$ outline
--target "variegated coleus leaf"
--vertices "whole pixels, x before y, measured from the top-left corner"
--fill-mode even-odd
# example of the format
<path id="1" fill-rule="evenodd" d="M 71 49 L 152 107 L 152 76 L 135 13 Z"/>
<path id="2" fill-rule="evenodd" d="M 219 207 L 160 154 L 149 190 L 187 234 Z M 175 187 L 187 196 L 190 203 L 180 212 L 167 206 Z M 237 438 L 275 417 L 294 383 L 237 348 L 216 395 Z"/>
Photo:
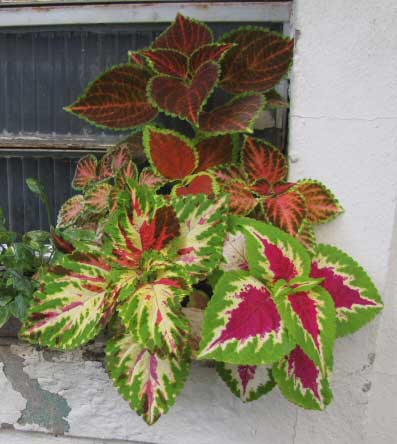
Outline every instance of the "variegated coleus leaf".
<path id="1" fill-rule="evenodd" d="M 220 134 L 224 134 L 232 132 L 253 132 L 253 127 L 256 120 L 265 103 L 264 98 L 261 94 L 253 93 L 247 93 L 235 97 L 225 104 L 207 112 L 204 112 L 200 115 L 199 124 L 201 130 L 208 133 Z"/>
<path id="2" fill-rule="evenodd" d="M 177 196 L 181 196 L 203 194 L 212 197 L 219 191 L 218 186 L 215 177 L 208 173 L 198 173 L 186 178 L 181 185 L 176 185 L 173 189 L 173 193 Z"/>
<path id="3" fill-rule="evenodd" d="M 232 392 L 236 396 L 244 402 L 248 402 L 256 400 L 271 391 L 274 387 L 275 383 L 271 373 L 271 367 L 263 365 L 258 366 L 246 365 L 239 365 L 229 364 L 221 362 L 216 362 L 216 371 Z"/>
<path id="4" fill-rule="evenodd" d="M 182 14 L 178 13 L 173 23 L 161 34 L 155 39 L 152 45 L 153 48 L 171 49 L 176 50 L 188 56 L 190 56 L 195 50 L 204 45 L 212 43 L 213 39 L 213 35 L 211 30 L 207 25 L 203 23 L 188 17 L 184 17 Z"/>
<path id="5" fill-rule="evenodd" d="M 60 349 L 73 349 L 92 340 L 100 331 L 112 316 L 115 306 L 117 292 L 108 288 L 107 280 L 110 270 L 109 264 L 98 254 L 92 254 L 75 251 L 71 254 L 62 256 L 57 263 L 52 266 L 48 272 L 42 275 L 39 290 L 35 293 L 33 303 L 30 309 L 28 317 L 20 333 L 21 337 L 39 345 Z"/>
<path id="6" fill-rule="evenodd" d="M 189 82 L 174 77 L 163 75 L 159 75 L 154 77 L 149 81 L 147 89 L 149 99 L 156 108 L 168 115 L 189 121 L 194 125 L 198 125 L 199 119 L 199 114 L 203 108 L 207 100 L 213 91 L 218 81 L 220 67 L 214 62 L 207 62 L 198 69 L 194 74 L 193 78 Z"/>
<path id="7" fill-rule="evenodd" d="M 306 220 L 302 225 L 300 229 L 296 235 L 295 238 L 301 242 L 304 246 L 310 253 L 314 253 L 314 252 L 316 245 L 316 238 L 314 230 L 313 225 L 311 224 Z"/>
<path id="8" fill-rule="evenodd" d="M 174 131 L 157 128 L 153 126 L 147 126 L 144 131 L 144 144 L 146 155 L 154 170 L 157 174 L 171 180 L 182 179 L 192 174 L 198 165 L 198 155 L 196 150 L 191 141 L 181 134 Z"/>
<path id="9" fill-rule="evenodd" d="M 90 154 L 80 159 L 77 165 L 74 178 L 72 182 L 73 188 L 77 190 L 81 190 L 91 183 L 97 180 L 97 170 L 98 162 L 95 156 Z"/>
<path id="10" fill-rule="evenodd" d="M 237 45 L 230 49 L 222 60 L 221 64 L 222 68 L 222 76 L 220 86 L 228 92 L 239 93 L 250 91 L 263 92 L 272 89 L 288 71 L 292 59 L 293 47 L 293 40 L 271 31 L 258 27 L 242 27 L 228 33 L 219 40 L 223 43 L 233 43 Z"/>
<path id="11" fill-rule="evenodd" d="M 109 207 L 109 199 L 112 187 L 109 183 L 104 182 L 95 185 L 87 190 L 84 199 L 84 204 L 86 209 L 91 212 L 97 214 L 101 214 L 107 211 Z"/>
<path id="12" fill-rule="evenodd" d="M 132 64 L 137 66 L 141 68 L 145 68 L 147 64 L 147 59 L 143 56 L 141 51 L 139 50 L 129 50 L 128 53 L 128 61 Z"/>
<path id="13" fill-rule="evenodd" d="M 168 75 L 175 77 L 184 79 L 187 77 L 189 68 L 188 63 L 188 57 L 184 54 L 176 50 L 168 49 L 154 49 L 150 50 L 145 50 L 141 52 L 150 62 L 153 67 L 158 73 Z"/>
<path id="14" fill-rule="evenodd" d="M 344 211 L 340 204 L 331 191 L 326 188 L 323 184 L 315 180 L 308 179 L 306 180 L 302 180 L 297 182 L 293 189 L 298 191 L 304 198 L 307 211 L 307 218 L 310 223 L 315 224 L 325 223 L 333 219 Z"/>
<path id="15" fill-rule="evenodd" d="M 307 409 L 322 410 L 332 401 L 332 394 L 329 383 L 330 369 L 325 373 L 309 358 L 298 345 L 290 354 L 273 365 L 272 374 L 283 395 L 290 401 Z"/>
<path id="16" fill-rule="evenodd" d="M 134 64 L 125 64 L 116 66 L 103 73 L 89 85 L 82 96 L 75 103 L 64 109 L 97 126 L 119 130 L 128 129 L 133 128 L 146 123 L 154 119 L 158 113 L 156 109 L 149 101 L 146 94 L 146 90 L 150 74 L 144 69 Z"/>
<path id="17" fill-rule="evenodd" d="M 249 266 L 248 262 L 246 240 L 245 234 L 242 230 L 237 227 L 230 227 L 228 232 L 226 235 L 223 250 L 223 262 L 221 263 L 219 268 L 224 271 L 230 271 L 241 270 L 248 271 Z"/>
<path id="18" fill-rule="evenodd" d="M 266 92 L 265 95 L 266 100 L 267 108 L 273 109 L 282 108 L 288 108 L 289 104 L 287 100 L 283 97 L 274 89 L 273 89 Z"/>
<path id="19" fill-rule="evenodd" d="M 169 248 L 177 253 L 177 257 L 175 263 L 184 267 L 189 274 L 193 282 L 203 279 L 217 267 L 222 257 L 222 252 L 226 228 L 226 219 L 228 207 L 226 196 L 218 197 L 216 201 L 209 199 L 202 194 L 194 195 L 173 199 L 172 204 L 175 209 L 180 225 L 180 234 L 170 244 Z"/>
<path id="20" fill-rule="evenodd" d="M 204 319 L 202 340 L 200 346 L 199 359 L 208 359 L 242 365 L 256 365 L 273 363 L 288 353 L 296 345 L 289 336 L 285 325 L 280 316 L 272 295 L 271 289 L 245 271 L 231 271 L 225 273 L 219 280 L 216 285 L 213 296 L 206 310 Z"/>
<path id="21" fill-rule="evenodd" d="M 190 71 L 193 73 L 197 71 L 201 66 L 209 61 L 213 61 L 217 62 L 221 60 L 228 50 L 235 46 L 234 44 L 229 44 L 216 43 L 212 44 L 208 44 L 201 46 L 193 52 L 190 58 L 189 63 Z"/>
<path id="22" fill-rule="evenodd" d="M 153 250 L 160 251 L 173 239 L 180 234 L 180 227 L 174 208 L 170 205 L 165 205 L 159 197 L 146 187 L 142 187 L 133 182 L 128 182 L 127 190 L 120 195 L 118 203 L 118 210 L 110 217 L 105 229 L 107 236 L 107 250 L 113 257 L 118 266 L 124 268 L 127 272 L 139 268 L 141 259 L 144 252 Z"/>
<path id="23" fill-rule="evenodd" d="M 156 190 L 168 182 L 168 179 L 156 175 L 150 167 L 146 167 L 144 168 L 143 168 L 139 175 L 139 185 L 147 186 L 153 190 Z"/>
<path id="24" fill-rule="evenodd" d="M 308 213 L 305 198 L 299 193 L 301 192 L 297 191 L 289 191 L 285 193 L 271 197 L 265 200 L 264 205 L 267 217 L 270 222 L 293 236 L 298 234 L 304 223 Z"/>
<path id="25" fill-rule="evenodd" d="M 198 165 L 195 172 L 205 171 L 211 168 L 217 167 L 235 162 L 237 159 L 239 138 L 238 135 L 227 134 L 225 135 L 213 136 L 205 137 L 199 140 L 195 146 L 198 154 Z"/>
<path id="26" fill-rule="evenodd" d="M 67 200 L 62 206 L 58 214 L 57 221 L 57 228 L 65 228 L 75 223 L 79 218 L 82 214 L 85 209 L 85 201 L 84 196 L 79 194 L 72 197 Z"/>
<path id="27" fill-rule="evenodd" d="M 184 352 L 190 329 L 188 320 L 182 313 L 181 301 L 187 293 L 184 282 L 174 273 L 158 273 L 156 280 L 141 285 L 129 294 L 123 294 L 123 300 L 118 309 L 120 317 L 135 341 L 142 344 L 151 351 L 158 349 L 165 351 L 170 354 L 177 355 Z"/>
<path id="28" fill-rule="evenodd" d="M 303 285 L 301 290 L 297 284 L 296 288 L 288 288 L 284 291 L 282 290 L 276 293 L 274 298 L 280 314 L 287 328 L 289 333 L 292 337 L 305 353 L 324 373 L 327 368 L 332 368 L 333 352 L 335 337 L 336 324 L 335 319 L 336 316 L 334 303 L 329 293 L 320 286 L 304 289 Z"/>
<path id="29" fill-rule="evenodd" d="M 123 397 L 130 405 L 148 424 L 152 424 L 158 420 L 160 416 L 166 413 L 175 402 L 175 398 L 181 391 L 187 378 L 190 367 L 189 359 L 184 357 L 178 357 L 154 353 L 144 348 L 140 344 L 136 343 L 130 335 L 127 333 L 120 337 L 111 339 L 106 346 L 106 354 L 107 368 L 111 378 Z"/>
<path id="30" fill-rule="evenodd" d="M 303 246 L 295 239 L 283 231 L 271 225 L 253 219 L 233 217 L 232 220 L 233 225 L 240 228 L 246 235 L 247 245 L 247 254 L 250 272 L 259 279 L 271 283 L 281 279 L 288 281 L 299 276 L 308 276 L 311 264 L 311 258 Z"/>
<path id="31" fill-rule="evenodd" d="M 271 185 L 284 181 L 286 179 L 288 172 L 288 164 L 287 160 L 280 150 L 270 144 L 259 139 L 248 136 L 245 139 L 243 149 L 242 162 L 246 173 L 251 181 L 264 180 Z"/>
<path id="32" fill-rule="evenodd" d="M 383 306 L 379 293 L 371 279 L 361 266 L 353 259 L 344 252 L 332 246 L 321 244 L 318 245 L 314 256 L 310 275 L 315 278 L 323 278 L 324 280 L 320 285 L 325 288 L 332 297 L 334 301 L 336 309 L 336 330 L 337 336 L 342 336 L 353 333 L 362 327 L 370 321 L 382 310 Z"/>
<path id="33" fill-rule="evenodd" d="M 259 202 L 259 200 L 252 192 L 250 188 L 244 180 L 236 179 L 232 179 L 228 181 L 223 185 L 222 190 L 227 193 L 230 197 L 230 209 L 232 213 L 243 216 L 248 215 L 255 209 Z M 219 178 L 219 171 L 218 176 Z"/>

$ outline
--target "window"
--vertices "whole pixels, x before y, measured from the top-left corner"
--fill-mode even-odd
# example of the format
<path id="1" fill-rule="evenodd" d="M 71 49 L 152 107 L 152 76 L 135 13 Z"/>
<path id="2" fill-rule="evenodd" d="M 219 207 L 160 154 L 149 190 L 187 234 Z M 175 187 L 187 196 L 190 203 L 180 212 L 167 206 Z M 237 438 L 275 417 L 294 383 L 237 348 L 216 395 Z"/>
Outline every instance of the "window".
<path id="1" fill-rule="evenodd" d="M 11 229 L 19 232 L 48 227 L 45 210 L 36 197 L 29 192 L 25 183 L 26 177 L 37 177 L 43 182 L 49 195 L 54 217 L 62 203 L 73 193 L 70 184 L 78 158 L 87 151 L 100 153 L 127 135 L 98 129 L 64 112 L 61 108 L 73 102 L 91 80 L 111 65 L 127 62 L 127 51 L 147 46 L 157 34 L 161 32 L 179 11 L 207 21 L 217 36 L 241 24 L 253 24 L 288 33 L 290 2 L 233 2 L 226 7 L 223 2 L 103 2 L 99 4 L 89 1 L 3 1 L 0 12 L 0 190 L 0 205 L 4 210 Z M 282 149 L 286 144 L 286 111 L 277 111 L 273 116 L 273 124 L 267 125 L 262 134 Z M 285 95 L 287 91 L 286 81 L 281 92 Z"/>

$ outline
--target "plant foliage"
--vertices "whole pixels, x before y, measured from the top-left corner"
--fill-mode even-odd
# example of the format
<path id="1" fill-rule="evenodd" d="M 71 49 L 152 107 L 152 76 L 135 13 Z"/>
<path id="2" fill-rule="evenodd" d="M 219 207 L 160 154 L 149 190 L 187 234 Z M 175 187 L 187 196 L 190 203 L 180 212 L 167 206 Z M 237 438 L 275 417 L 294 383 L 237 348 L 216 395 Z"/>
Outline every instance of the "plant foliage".
<path id="1" fill-rule="evenodd" d="M 330 381 L 333 365 L 333 347 L 337 337 L 352 333 L 370 321 L 382 308 L 381 298 L 366 272 L 345 253 L 329 245 L 315 245 L 314 225 L 330 221 L 343 211 L 335 196 L 318 180 L 306 179 L 288 182 L 288 160 L 280 150 L 255 135 L 254 124 L 262 110 L 287 106 L 274 88 L 287 73 L 292 60 L 293 40 L 259 27 L 242 27 L 214 41 L 212 32 L 205 24 L 180 15 L 149 47 L 129 54 L 129 64 L 113 67 L 91 83 L 81 97 L 66 109 L 93 124 L 117 130 L 134 129 L 131 135 L 99 159 L 90 154 L 79 161 L 72 186 L 79 192 L 63 204 L 52 237 L 58 251 L 48 270 L 41 274 L 31 309 L 21 331 L 21 338 L 49 348 L 69 349 L 85 345 L 101 332 L 107 333 L 106 360 L 109 373 L 124 399 L 151 425 L 173 405 L 186 380 L 192 359 L 215 360 L 217 372 L 234 394 L 245 402 L 255 400 L 277 385 L 288 400 L 308 409 L 324 409 L 332 399 Z M 155 120 L 162 112 L 189 123 L 190 131 L 176 131 Z M 220 87 L 224 102 L 215 106 L 212 96 Z M 137 160 L 144 151 L 147 163 Z"/>

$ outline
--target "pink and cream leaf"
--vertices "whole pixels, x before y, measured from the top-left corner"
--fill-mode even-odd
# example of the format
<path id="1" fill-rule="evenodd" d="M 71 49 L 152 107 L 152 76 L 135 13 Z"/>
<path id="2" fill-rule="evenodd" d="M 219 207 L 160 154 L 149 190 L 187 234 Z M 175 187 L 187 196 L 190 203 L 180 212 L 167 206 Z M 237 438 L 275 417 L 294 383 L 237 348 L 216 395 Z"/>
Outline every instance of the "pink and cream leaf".
<path id="1" fill-rule="evenodd" d="M 139 175 L 139 185 L 147 186 L 151 189 L 156 190 L 168 182 L 168 179 L 165 178 L 154 173 L 152 168 L 150 167 L 146 167 L 144 168 L 143 168 Z"/>
<path id="2" fill-rule="evenodd" d="M 226 236 L 223 249 L 223 262 L 221 263 L 219 268 L 224 271 L 235 271 L 239 270 L 248 271 L 249 267 L 248 262 L 246 242 L 245 234 L 242 230 L 230 228 Z"/>
<path id="3" fill-rule="evenodd" d="M 240 271 L 231 271 L 225 273 L 219 280 L 216 285 L 213 296 L 206 310 L 203 326 L 203 333 L 198 359 L 212 359 L 233 364 L 246 365 L 255 365 L 268 364 L 278 361 L 296 345 L 290 338 L 273 298 L 270 288 L 246 272 Z"/>
<path id="4" fill-rule="evenodd" d="M 274 388 L 275 383 L 271 373 L 271 367 L 263 365 L 258 366 L 229 364 L 221 362 L 216 362 L 216 371 L 235 396 L 239 398 L 244 402 L 248 402 L 253 401 L 270 392 Z"/>
<path id="5" fill-rule="evenodd" d="M 334 301 L 336 309 L 336 330 L 337 336 L 343 336 L 353 333 L 362 327 L 374 318 L 383 309 L 383 304 L 379 293 L 371 279 L 361 266 L 353 259 L 344 252 L 332 246 L 321 244 L 317 246 L 311 269 L 311 276 L 315 278 L 323 278 L 321 285 L 331 296 Z"/>
<path id="6" fill-rule="evenodd" d="M 97 180 L 97 167 L 98 163 L 97 158 L 93 155 L 87 155 L 80 159 L 77 165 L 74 178 L 72 182 L 73 188 L 77 190 L 81 190 L 91 183 Z"/>
<path id="7" fill-rule="evenodd" d="M 75 223 L 81 215 L 85 208 L 85 201 L 84 196 L 79 194 L 72 197 L 67 200 L 62 206 L 59 211 L 57 219 L 57 228 L 65 228 Z"/>
<path id="8" fill-rule="evenodd" d="M 104 182 L 95 185 L 86 191 L 84 202 L 86 209 L 91 212 L 97 214 L 101 214 L 107 211 L 109 207 L 109 200 L 112 187 L 109 183 Z"/>
<path id="9" fill-rule="evenodd" d="M 185 358 L 179 358 L 163 354 L 152 353 L 134 341 L 128 333 L 120 337 L 113 338 L 108 341 L 106 348 L 106 358 L 107 366 L 110 376 L 121 395 L 140 416 L 150 425 L 157 421 L 161 415 L 165 414 L 175 402 L 176 397 L 182 390 L 188 375 L 190 367 L 189 360 Z"/>
<path id="10" fill-rule="evenodd" d="M 321 370 L 304 352 L 298 345 L 290 354 L 273 365 L 272 374 L 283 395 L 290 401 L 306 409 L 318 410 L 322 410 L 332 401 L 332 394 L 328 378 L 330 371 L 323 375 Z"/>

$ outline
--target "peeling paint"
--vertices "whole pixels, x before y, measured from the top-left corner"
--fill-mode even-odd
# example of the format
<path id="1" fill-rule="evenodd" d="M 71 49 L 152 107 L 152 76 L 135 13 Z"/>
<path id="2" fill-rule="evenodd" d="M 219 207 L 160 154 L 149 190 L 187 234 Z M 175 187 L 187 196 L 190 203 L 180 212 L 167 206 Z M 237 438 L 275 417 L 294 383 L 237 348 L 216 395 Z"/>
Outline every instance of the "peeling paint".
<path id="1" fill-rule="evenodd" d="M 69 425 L 66 419 L 71 410 L 66 400 L 62 396 L 50 392 L 42 388 L 37 379 L 32 378 L 24 372 L 24 358 L 11 352 L 10 348 L 0 347 L 0 357 L 4 365 L 3 372 L 12 385 L 13 389 L 20 393 L 26 400 L 26 407 L 21 411 L 21 415 L 17 421 L 21 426 L 33 424 L 51 432 L 57 434 L 63 434 L 69 430 Z"/>

